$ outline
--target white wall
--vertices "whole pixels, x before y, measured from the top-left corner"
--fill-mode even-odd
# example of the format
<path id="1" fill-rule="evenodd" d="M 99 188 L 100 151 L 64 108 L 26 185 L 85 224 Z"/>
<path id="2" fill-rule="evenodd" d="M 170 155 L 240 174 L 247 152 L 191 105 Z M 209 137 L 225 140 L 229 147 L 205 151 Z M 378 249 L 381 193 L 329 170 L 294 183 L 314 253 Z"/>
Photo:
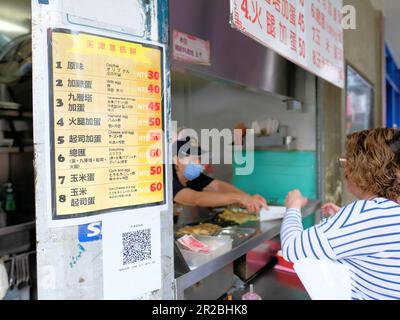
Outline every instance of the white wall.
<path id="1" fill-rule="evenodd" d="M 172 73 L 172 119 L 178 121 L 178 127 L 190 127 L 200 133 L 200 129 L 210 129 L 215 128 L 220 130 L 226 128 L 233 129 L 236 123 L 244 122 L 249 129 L 253 120 L 272 118 L 278 119 L 284 125 L 289 125 L 289 135 L 297 137 L 297 145 L 299 150 L 316 150 L 316 115 L 315 92 L 315 77 L 307 74 L 306 87 L 306 103 L 303 113 L 288 111 L 282 97 L 251 91 L 242 87 L 218 81 L 204 79 L 197 76 Z M 230 171 L 227 166 L 215 166 L 217 177 L 227 180 L 231 178 Z M 185 97 L 185 86 L 187 93 Z"/>
<path id="2" fill-rule="evenodd" d="M 166 23 L 159 11 L 158 2 L 153 0 L 146 4 L 140 0 L 85 0 L 81 1 L 71 0 L 51 0 L 47 6 L 36 1 L 32 1 L 32 41 L 34 71 L 33 76 L 33 88 L 34 102 L 33 106 L 35 137 L 35 185 L 36 210 L 38 293 L 39 299 L 80 300 L 95 300 L 113 297 L 121 298 L 117 290 L 108 290 L 102 285 L 105 275 L 114 282 L 126 280 L 125 285 L 129 287 L 129 281 L 136 281 L 136 287 L 123 298 L 130 299 L 174 299 L 173 285 L 174 277 L 172 194 L 172 178 L 170 170 L 167 171 L 167 196 L 168 208 L 151 208 L 156 218 L 147 214 L 147 209 L 143 208 L 136 210 L 131 209 L 116 213 L 106 212 L 107 216 L 112 215 L 113 220 L 123 226 L 129 224 L 126 219 L 145 217 L 143 223 L 160 223 L 160 227 L 152 227 L 152 236 L 160 237 L 161 250 L 157 254 L 159 246 L 153 242 L 155 255 L 161 259 L 160 275 L 162 280 L 158 291 L 153 285 L 143 287 L 139 296 L 135 292 L 139 284 L 138 278 L 140 274 L 133 275 L 119 272 L 115 268 L 109 277 L 102 267 L 110 262 L 105 259 L 103 248 L 111 248 L 113 243 L 109 236 L 104 235 L 101 240 L 80 244 L 77 225 L 56 228 L 49 224 L 51 213 L 51 198 L 53 190 L 50 184 L 49 120 L 49 111 L 47 41 L 47 31 L 49 27 L 65 28 L 97 34 L 108 32 L 112 36 L 124 39 L 128 36 L 138 39 L 146 35 L 146 39 L 158 42 L 164 41 L 159 33 L 159 26 Z M 169 114 L 169 87 L 165 93 L 166 113 Z M 105 216 L 95 216 L 96 221 L 102 221 Z M 118 237 L 121 233 L 115 229 L 112 235 Z M 170 77 L 167 71 L 164 81 Z M 165 126 L 169 128 L 169 117 Z M 103 231 L 107 223 L 103 223 Z M 84 247 L 84 251 L 78 245 Z"/>

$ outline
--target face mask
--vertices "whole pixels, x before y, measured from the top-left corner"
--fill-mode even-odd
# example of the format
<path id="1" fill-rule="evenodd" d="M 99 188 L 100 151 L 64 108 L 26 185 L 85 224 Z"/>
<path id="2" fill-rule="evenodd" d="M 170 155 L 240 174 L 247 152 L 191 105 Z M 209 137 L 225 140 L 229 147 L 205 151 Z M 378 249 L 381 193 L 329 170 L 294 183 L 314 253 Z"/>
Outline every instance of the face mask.
<path id="1" fill-rule="evenodd" d="M 203 166 L 199 164 L 189 163 L 186 167 L 184 173 L 183 172 L 184 177 L 190 181 L 191 181 L 199 177 L 203 171 L 204 169 L 204 167 Z"/>

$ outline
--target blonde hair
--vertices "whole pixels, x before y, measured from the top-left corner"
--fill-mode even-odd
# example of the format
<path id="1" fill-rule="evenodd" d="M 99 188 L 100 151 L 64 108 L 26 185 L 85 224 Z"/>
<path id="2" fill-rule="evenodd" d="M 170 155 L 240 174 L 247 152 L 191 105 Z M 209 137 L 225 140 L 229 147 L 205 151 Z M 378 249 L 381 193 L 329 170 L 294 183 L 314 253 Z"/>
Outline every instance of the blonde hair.
<path id="1" fill-rule="evenodd" d="M 392 129 L 383 128 L 381 129 L 372 129 L 352 134 L 347 137 L 346 146 L 346 156 L 345 177 L 350 181 L 361 191 L 365 193 L 383 197 L 390 200 L 397 201 L 400 196 L 400 131 Z"/>

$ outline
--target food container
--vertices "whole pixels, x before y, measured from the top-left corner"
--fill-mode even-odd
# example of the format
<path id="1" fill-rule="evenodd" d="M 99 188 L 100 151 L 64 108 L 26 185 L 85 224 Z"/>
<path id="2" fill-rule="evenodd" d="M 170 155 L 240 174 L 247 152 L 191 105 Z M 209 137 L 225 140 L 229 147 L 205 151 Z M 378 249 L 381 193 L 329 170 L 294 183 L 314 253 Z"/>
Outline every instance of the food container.
<path id="1" fill-rule="evenodd" d="M 229 236 L 233 241 L 233 247 L 236 247 L 242 243 L 246 240 L 252 237 L 255 233 L 255 229 L 253 228 L 243 228 L 239 227 L 235 226 L 237 227 L 231 227 L 223 228 L 217 235 L 218 237 Z"/>
<path id="2" fill-rule="evenodd" d="M 208 222 L 207 220 L 207 222 L 191 224 L 189 224 L 185 227 L 198 227 L 205 226 L 209 224 L 214 225 L 213 228 L 216 230 L 208 231 L 206 232 L 208 233 L 194 232 L 192 228 L 192 232 L 185 230 L 188 232 L 183 232 L 181 228 L 176 227 L 174 232 L 175 234 L 175 238 L 179 238 L 185 235 L 189 235 L 208 236 L 214 236 L 218 234 L 222 227 L 218 225 L 219 224 Z"/>
<path id="3" fill-rule="evenodd" d="M 195 269 L 200 266 L 208 262 L 229 251 L 232 249 L 232 239 L 228 236 L 215 237 L 203 236 L 194 235 L 195 238 L 209 246 L 212 249 L 210 253 L 194 252 L 184 249 L 177 241 L 177 246 L 178 246 L 190 269 Z"/>
<path id="4" fill-rule="evenodd" d="M 266 241 L 251 250 L 245 255 L 234 261 L 234 270 L 236 275 L 240 277 L 244 281 L 246 281 L 252 277 L 264 267 L 271 262 L 274 258 L 279 246 L 279 242 L 271 240 L 270 241 Z"/>

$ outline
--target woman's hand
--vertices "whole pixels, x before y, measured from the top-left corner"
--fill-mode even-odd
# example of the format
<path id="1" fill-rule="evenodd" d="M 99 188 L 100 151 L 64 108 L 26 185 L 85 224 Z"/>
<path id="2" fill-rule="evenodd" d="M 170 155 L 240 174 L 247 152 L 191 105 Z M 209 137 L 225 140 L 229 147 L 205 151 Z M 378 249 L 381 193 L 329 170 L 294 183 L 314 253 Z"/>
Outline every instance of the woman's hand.
<path id="1" fill-rule="evenodd" d="M 332 203 L 326 203 L 321 207 L 321 211 L 324 216 L 327 217 L 331 217 L 338 213 L 339 212 L 341 208 L 338 206 Z"/>
<path id="2" fill-rule="evenodd" d="M 262 208 L 268 209 L 267 202 L 262 196 L 258 195 L 252 195 L 254 196 L 248 195 L 244 195 L 241 199 L 241 200 L 240 204 L 245 207 L 248 212 L 253 213 L 259 213 Z"/>
<path id="3" fill-rule="evenodd" d="M 287 209 L 292 208 L 300 210 L 308 203 L 308 199 L 302 196 L 301 192 L 298 190 L 294 190 L 290 192 L 289 192 L 285 200 L 285 206 Z"/>

